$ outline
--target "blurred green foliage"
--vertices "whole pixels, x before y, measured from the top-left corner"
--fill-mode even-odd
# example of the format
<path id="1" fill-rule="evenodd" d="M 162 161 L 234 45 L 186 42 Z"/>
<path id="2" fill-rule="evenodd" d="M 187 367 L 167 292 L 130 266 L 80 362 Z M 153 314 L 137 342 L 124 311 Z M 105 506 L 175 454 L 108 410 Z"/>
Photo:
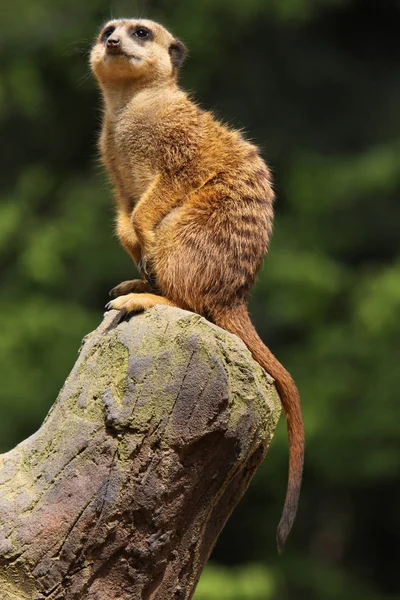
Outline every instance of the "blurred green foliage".
<path id="1" fill-rule="evenodd" d="M 97 163 L 96 139 L 101 119 L 99 95 L 87 67 L 88 49 L 100 25 L 111 16 L 145 16 L 163 22 L 188 44 L 191 53 L 182 77 L 184 87 L 194 91 L 201 104 L 232 125 L 245 128 L 274 169 L 278 197 L 274 238 L 251 301 L 252 315 L 260 333 L 294 375 L 302 395 L 307 438 L 306 470 L 299 516 L 284 557 L 276 557 L 273 535 L 283 502 L 287 467 L 287 442 L 283 420 L 268 457 L 222 534 L 196 593 L 196 600 L 281 600 L 399 599 L 398 564 L 400 441 L 399 433 L 400 345 L 400 89 L 399 0 L 160 0 L 110 3 L 102 0 L 15 0 L 0 7 L 0 302 L 1 450 L 7 450 L 38 428 L 73 364 L 82 337 L 100 321 L 108 289 L 135 271 L 114 235 L 111 190 Z"/>
<path id="2" fill-rule="evenodd" d="M 273 576 L 270 571 L 258 565 L 246 566 L 239 568 L 224 569 L 211 564 L 206 570 L 197 588 L 195 596 L 196 600 L 264 600 L 268 598 L 273 598 L 276 591 L 276 584 Z"/>

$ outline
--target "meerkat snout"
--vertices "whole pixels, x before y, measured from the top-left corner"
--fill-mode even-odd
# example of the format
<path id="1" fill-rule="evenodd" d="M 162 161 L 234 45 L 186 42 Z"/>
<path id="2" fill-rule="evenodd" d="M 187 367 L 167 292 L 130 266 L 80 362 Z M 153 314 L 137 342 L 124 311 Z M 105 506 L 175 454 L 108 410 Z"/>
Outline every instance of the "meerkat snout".
<path id="1" fill-rule="evenodd" d="M 106 44 L 107 52 L 112 53 L 120 52 L 121 42 L 121 40 L 117 38 L 108 38 Z"/>

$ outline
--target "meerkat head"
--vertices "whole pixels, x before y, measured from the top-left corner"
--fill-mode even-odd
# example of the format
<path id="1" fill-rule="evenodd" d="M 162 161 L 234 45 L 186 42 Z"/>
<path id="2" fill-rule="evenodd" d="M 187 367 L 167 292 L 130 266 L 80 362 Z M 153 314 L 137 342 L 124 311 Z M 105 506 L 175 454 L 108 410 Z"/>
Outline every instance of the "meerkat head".
<path id="1" fill-rule="evenodd" d="M 162 26 L 149 20 L 122 19 L 109 21 L 102 29 L 92 49 L 90 59 L 91 69 L 101 84 L 106 85 L 113 82 L 114 84 L 140 81 L 146 84 L 157 82 L 169 81 L 175 79 L 186 54 L 186 49 L 183 43 L 175 38 Z"/>

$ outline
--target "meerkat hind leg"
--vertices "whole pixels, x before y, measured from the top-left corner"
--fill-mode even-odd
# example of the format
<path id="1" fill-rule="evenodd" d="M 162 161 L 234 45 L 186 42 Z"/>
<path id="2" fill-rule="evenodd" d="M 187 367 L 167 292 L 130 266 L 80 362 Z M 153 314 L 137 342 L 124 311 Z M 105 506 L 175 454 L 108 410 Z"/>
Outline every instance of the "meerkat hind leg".
<path id="1" fill-rule="evenodd" d="M 121 296 L 109 302 L 105 307 L 109 310 L 114 309 L 124 311 L 126 314 L 134 312 L 139 312 L 157 305 L 162 304 L 172 306 L 176 306 L 176 304 L 164 297 L 149 293 L 142 293 L 138 294 L 130 293 L 129 294 Z"/>
<path id="2" fill-rule="evenodd" d="M 115 298 L 126 295 L 130 293 L 150 293 L 153 291 L 149 283 L 145 281 L 138 279 L 130 280 L 124 281 L 119 284 L 110 290 L 109 295 L 110 297 Z"/>

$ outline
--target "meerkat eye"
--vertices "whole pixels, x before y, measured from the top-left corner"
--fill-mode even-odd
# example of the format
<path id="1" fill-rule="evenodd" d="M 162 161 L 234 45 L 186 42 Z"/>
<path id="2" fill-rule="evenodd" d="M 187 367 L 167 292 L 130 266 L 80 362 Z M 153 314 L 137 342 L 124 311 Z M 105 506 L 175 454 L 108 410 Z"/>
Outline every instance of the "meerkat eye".
<path id="1" fill-rule="evenodd" d="M 110 35 L 115 31 L 115 27 L 113 26 L 108 26 L 103 32 L 101 37 L 102 41 L 103 41 L 107 40 Z"/>
<path id="2" fill-rule="evenodd" d="M 148 29 L 141 27 L 139 28 L 138 28 L 133 31 L 133 35 L 138 38 L 142 40 L 149 39 L 151 34 L 151 33 Z"/>

